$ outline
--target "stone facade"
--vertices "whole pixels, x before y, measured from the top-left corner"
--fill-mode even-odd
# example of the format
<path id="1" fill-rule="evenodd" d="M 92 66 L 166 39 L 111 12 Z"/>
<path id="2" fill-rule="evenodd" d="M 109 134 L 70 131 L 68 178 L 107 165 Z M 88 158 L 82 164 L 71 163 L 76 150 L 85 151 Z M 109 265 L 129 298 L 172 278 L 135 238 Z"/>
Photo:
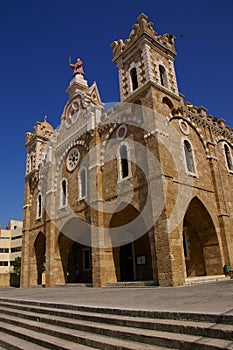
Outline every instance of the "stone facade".
<path id="1" fill-rule="evenodd" d="M 69 283 L 90 283 L 94 286 L 99 287 L 122 281 L 152 281 L 159 286 L 174 286 L 184 284 L 186 277 L 222 275 L 225 262 L 233 265 L 233 211 L 232 207 L 233 163 L 232 159 L 233 131 L 221 120 L 208 115 L 206 108 L 190 105 L 178 91 L 174 62 L 176 53 L 174 43 L 175 37 L 167 34 L 159 36 L 142 13 L 133 27 L 128 39 L 112 42 L 113 60 L 118 66 L 121 102 L 106 112 L 100 97 L 96 83 L 89 87 L 83 75 L 78 74 L 73 77 L 67 90 L 69 97 L 62 116 L 60 129 L 55 131 L 47 121 L 36 124 L 33 133 L 26 134 L 26 145 L 28 153 L 26 169 L 23 238 L 23 262 L 21 286 L 26 287 L 41 284 L 44 274 L 46 287 Z M 122 202 L 116 202 L 119 195 Z"/>

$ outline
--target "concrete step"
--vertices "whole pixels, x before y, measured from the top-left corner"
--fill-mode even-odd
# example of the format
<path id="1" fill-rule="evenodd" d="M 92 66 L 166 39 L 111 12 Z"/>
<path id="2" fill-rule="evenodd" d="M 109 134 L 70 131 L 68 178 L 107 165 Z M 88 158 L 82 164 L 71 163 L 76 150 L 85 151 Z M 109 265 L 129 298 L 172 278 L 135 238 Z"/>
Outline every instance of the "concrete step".
<path id="1" fill-rule="evenodd" d="M 223 280 L 230 279 L 230 277 L 223 274 L 223 275 L 204 276 L 189 277 L 185 279 L 185 284 L 188 285 L 193 285 L 202 283 L 206 283 L 210 282 L 219 281 Z"/>
<path id="2" fill-rule="evenodd" d="M 78 350 L 93 350 L 93 347 L 84 346 L 84 345 L 71 342 L 65 340 L 61 338 L 57 338 L 46 334 L 41 335 L 41 332 L 37 332 L 32 330 L 22 328 L 18 326 L 11 323 L 7 324 L 3 323 L 5 324 L 0 324 L 0 330 L 1 334 L 5 334 L 5 342 L 4 346 L 7 349 L 11 349 L 16 350 L 14 349 L 35 350 L 49 349 L 58 350 L 76 350 L 78 345 Z M 17 347 L 19 343 L 19 348 Z"/>
<path id="3" fill-rule="evenodd" d="M 121 316 L 115 315 L 101 314 L 89 312 L 58 310 L 54 308 L 47 308 L 28 306 L 28 307 L 20 305 L 19 311 L 17 309 L 19 305 L 15 305 L 13 310 L 9 308 L 13 304 L 7 303 L 0 308 L 2 313 L 37 321 L 41 321 L 46 323 L 50 323 L 69 328 L 82 329 L 85 327 L 90 329 L 97 324 L 97 328 L 91 330 L 94 332 L 100 332 L 101 327 L 104 333 L 105 325 L 106 323 L 111 330 L 116 326 L 129 327 L 169 332 L 174 333 L 189 334 L 199 336 L 224 339 L 233 341 L 233 325 L 229 325 L 210 322 L 201 322 L 182 320 L 160 319 L 149 319 L 137 317 Z"/>
<path id="4" fill-rule="evenodd" d="M 216 339 L 191 335 L 157 331 L 157 330 L 140 329 L 135 328 L 101 324 L 96 325 L 92 322 L 79 322 L 76 320 L 60 320 L 63 318 L 54 318 L 49 321 L 49 317 L 41 319 L 38 317 L 38 321 L 34 321 L 13 316 L 0 314 L 0 318 L 1 324 L 0 329 L 2 329 L 2 324 L 9 324 L 14 327 L 30 330 L 30 332 L 39 332 L 43 333 L 42 340 L 45 335 L 51 336 L 68 341 L 76 343 L 83 344 L 101 349 L 129 349 L 156 349 L 156 347 L 161 347 L 181 349 L 190 349 L 195 343 L 195 349 L 203 349 L 207 350 L 222 349 L 233 349 L 233 342 L 221 339 Z M 128 342 L 134 343 L 131 348 L 130 346 Z"/>
<path id="5" fill-rule="evenodd" d="M 0 331 L 5 332 L 13 336 L 49 349 L 73 349 L 73 344 L 77 344 L 75 349 L 84 349 L 95 348 L 107 350 L 123 350 L 162 349 L 166 348 L 179 349 L 211 350 L 220 349 L 233 349 L 233 315 L 200 314 L 192 313 L 163 312 L 109 308 L 93 307 L 56 303 L 51 303 L 0 298 Z"/>
<path id="6" fill-rule="evenodd" d="M 91 349 L 116 350 L 164 350 L 164 346 L 163 348 L 159 346 L 147 344 L 138 344 L 133 340 L 127 339 L 120 339 L 110 338 L 100 334 L 94 333 L 94 334 L 89 331 L 69 329 L 63 328 L 56 325 L 50 325 L 46 323 L 17 318 L 8 315 L 4 318 L 2 314 L 0 317 L 0 332 L 6 331 L 7 333 L 31 342 L 49 349 L 55 349 L 64 350 L 73 349 L 84 350 Z"/>
<path id="7" fill-rule="evenodd" d="M 66 283 L 62 284 L 56 284 L 56 287 L 69 288 L 82 288 L 91 287 L 93 286 L 92 283 Z"/>
<path id="8" fill-rule="evenodd" d="M 33 350 L 45 350 L 43 349 L 45 348 L 35 344 L 34 342 L 33 346 L 32 343 L 23 339 L 10 335 L 0 331 L 0 350 L 7 350 L 5 349 L 12 350 L 32 350 L 32 346 L 33 347 Z"/>
<path id="9" fill-rule="evenodd" d="M 40 302 L 28 300 L 29 301 L 5 298 L 0 298 L 0 306 L 12 308 L 16 309 L 35 312 L 39 312 L 58 315 L 68 317 L 77 317 L 74 315 L 90 315 L 94 317 L 106 317 L 115 319 L 116 315 L 122 318 L 127 316 L 134 319 L 139 318 L 152 320 L 157 319 L 178 320 L 182 320 L 213 323 L 233 325 L 233 314 L 224 314 L 222 315 L 216 314 L 181 312 L 158 311 L 138 310 L 114 308 L 98 307 L 74 305 L 58 303 L 44 302 Z"/>
<path id="10" fill-rule="evenodd" d="M 155 286 L 155 285 L 154 281 L 132 281 L 128 282 L 122 282 L 108 283 L 107 282 L 106 287 L 118 288 L 125 287 L 139 288 L 144 287 Z"/>

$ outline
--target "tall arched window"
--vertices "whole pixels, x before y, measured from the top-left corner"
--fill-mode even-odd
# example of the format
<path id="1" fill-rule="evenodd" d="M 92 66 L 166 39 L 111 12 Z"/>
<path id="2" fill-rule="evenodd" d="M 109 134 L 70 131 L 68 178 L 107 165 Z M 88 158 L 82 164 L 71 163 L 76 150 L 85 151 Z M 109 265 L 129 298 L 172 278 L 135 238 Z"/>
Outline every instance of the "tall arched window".
<path id="1" fill-rule="evenodd" d="M 136 68 L 132 68 L 130 71 L 130 75 L 131 79 L 132 89 L 133 91 L 137 89 L 138 88 L 138 84 L 137 73 Z"/>
<path id="2" fill-rule="evenodd" d="M 31 154 L 29 160 L 29 170 L 30 172 L 33 168 L 34 158 L 33 154 Z"/>
<path id="3" fill-rule="evenodd" d="M 165 66 L 159 65 L 159 69 L 160 79 L 161 85 L 167 87 L 168 83 L 167 85 L 167 80 L 166 71 L 164 67 Z"/>
<path id="4" fill-rule="evenodd" d="M 124 143 L 120 148 L 119 152 L 119 156 L 120 174 L 120 178 L 125 178 L 129 176 L 129 167 L 128 154 L 128 150 L 126 145 Z"/>
<path id="5" fill-rule="evenodd" d="M 231 152 L 229 146 L 226 144 L 224 144 L 224 148 L 226 160 L 228 168 L 231 171 L 233 171 L 233 167 L 232 160 Z"/>
<path id="6" fill-rule="evenodd" d="M 86 168 L 81 168 L 79 172 L 78 178 L 79 184 L 79 198 L 85 198 L 87 195 L 87 172 Z"/>
<path id="7" fill-rule="evenodd" d="M 189 173 L 195 173 L 194 161 L 192 148 L 190 142 L 186 140 L 184 140 L 184 149 L 186 165 L 187 169 Z"/>
<path id="8" fill-rule="evenodd" d="M 63 181 L 62 179 L 61 186 L 61 206 L 63 207 L 67 205 L 67 181 L 65 178 Z"/>
<path id="9" fill-rule="evenodd" d="M 42 214 L 42 197 L 40 193 L 37 198 L 37 219 L 41 218 Z"/>

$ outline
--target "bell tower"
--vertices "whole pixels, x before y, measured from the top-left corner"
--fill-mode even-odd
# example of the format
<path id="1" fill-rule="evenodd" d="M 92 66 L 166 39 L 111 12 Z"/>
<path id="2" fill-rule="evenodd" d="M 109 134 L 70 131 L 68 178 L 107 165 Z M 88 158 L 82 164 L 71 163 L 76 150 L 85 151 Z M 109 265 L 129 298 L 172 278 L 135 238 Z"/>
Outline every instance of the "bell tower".
<path id="1" fill-rule="evenodd" d="M 26 178 L 29 177 L 33 173 L 39 169 L 39 166 L 45 153 L 47 144 L 52 135 L 54 131 L 53 127 L 46 120 L 47 118 L 46 115 L 43 122 L 37 122 L 35 127 L 33 133 L 29 132 L 26 133 L 26 141 L 25 145 L 27 149 L 27 153 L 26 174 Z"/>
<path id="2" fill-rule="evenodd" d="M 128 102 L 134 102 L 147 91 L 151 88 L 156 91 L 161 92 L 163 96 L 176 101 L 182 100 L 179 95 L 174 64 L 174 60 L 176 53 L 174 44 L 175 38 L 172 34 L 165 34 L 160 36 L 153 30 L 153 23 L 147 21 L 148 17 L 142 13 L 138 18 L 138 23 L 133 25 L 129 38 L 124 41 L 121 39 L 113 42 L 111 46 L 113 50 L 113 60 L 117 65 L 119 74 L 120 94 L 121 101 Z M 154 100 L 161 99 L 161 94 L 158 94 L 154 91 L 153 96 Z"/>
<path id="3" fill-rule="evenodd" d="M 27 131 L 25 145 L 27 152 L 24 198 L 24 211 L 23 234 L 22 266 L 23 266 L 21 273 L 21 287 L 27 287 L 33 284 L 37 284 L 36 280 L 36 276 L 32 277 L 29 272 L 29 268 L 32 264 L 30 250 L 32 246 L 33 238 L 35 239 L 35 236 L 31 235 L 31 228 L 35 225 L 39 225 L 40 228 L 43 221 L 44 212 L 42 205 L 42 198 L 38 187 L 39 175 L 39 169 L 46 152 L 46 148 L 54 132 L 52 125 L 47 122 L 45 117 L 44 122 L 37 122 L 32 133 Z"/>

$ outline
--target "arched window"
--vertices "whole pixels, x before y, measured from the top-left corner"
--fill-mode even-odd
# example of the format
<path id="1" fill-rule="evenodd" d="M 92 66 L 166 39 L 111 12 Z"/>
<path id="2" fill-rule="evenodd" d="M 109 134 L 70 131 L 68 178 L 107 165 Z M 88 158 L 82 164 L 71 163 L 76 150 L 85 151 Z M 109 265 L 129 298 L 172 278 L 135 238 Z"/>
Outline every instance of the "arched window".
<path id="1" fill-rule="evenodd" d="M 119 156 L 120 174 L 120 178 L 125 178 L 129 176 L 129 167 L 128 154 L 128 150 L 126 145 L 124 144 L 120 147 L 119 152 Z"/>
<path id="2" fill-rule="evenodd" d="M 30 172 L 33 168 L 33 163 L 34 159 L 33 154 L 30 155 L 29 164 L 29 170 Z"/>
<path id="3" fill-rule="evenodd" d="M 164 104 L 168 106 L 171 111 L 173 109 L 173 105 L 172 101 L 168 98 L 167 97 L 163 97 L 162 101 L 163 103 Z"/>
<path id="4" fill-rule="evenodd" d="M 67 205 L 67 182 L 65 178 L 63 181 L 62 179 L 61 186 L 61 206 L 63 207 Z"/>
<path id="5" fill-rule="evenodd" d="M 87 195 L 87 172 L 86 168 L 81 168 L 79 172 L 78 178 L 79 184 L 79 198 L 85 198 Z"/>
<path id="6" fill-rule="evenodd" d="M 42 197 L 40 193 L 37 198 L 37 219 L 41 218 L 42 214 Z"/>
<path id="7" fill-rule="evenodd" d="M 184 143 L 184 149 L 186 165 L 187 169 L 189 173 L 195 173 L 194 161 L 192 148 L 190 143 L 188 142 L 190 141 L 185 140 Z"/>
<path id="8" fill-rule="evenodd" d="M 159 65 L 159 69 L 160 79 L 161 85 L 167 87 L 168 83 L 167 85 L 167 80 L 166 71 L 164 67 L 165 66 Z"/>
<path id="9" fill-rule="evenodd" d="M 224 146 L 225 155 L 228 168 L 231 171 L 233 171 L 233 169 L 232 158 L 230 149 L 226 143 Z"/>
<path id="10" fill-rule="evenodd" d="M 132 84 L 132 89 L 133 91 L 137 89 L 138 88 L 138 84 L 137 73 L 136 68 L 132 68 L 130 71 L 131 82 Z"/>

